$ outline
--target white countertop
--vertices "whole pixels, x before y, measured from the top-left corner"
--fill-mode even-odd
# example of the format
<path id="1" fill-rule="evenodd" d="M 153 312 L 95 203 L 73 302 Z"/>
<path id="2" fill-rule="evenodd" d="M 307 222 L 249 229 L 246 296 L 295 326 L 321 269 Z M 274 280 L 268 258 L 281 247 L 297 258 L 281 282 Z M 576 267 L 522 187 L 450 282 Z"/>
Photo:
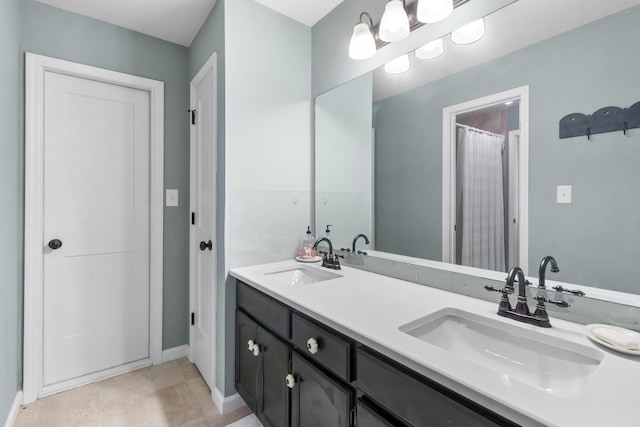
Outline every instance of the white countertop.
<path id="1" fill-rule="evenodd" d="M 492 303 L 344 266 L 338 272 L 340 278 L 304 285 L 290 285 L 275 280 L 264 274 L 303 266 L 293 260 L 283 262 L 231 269 L 231 275 L 393 359 L 496 412 L 524 426 L 554 426 L 563 427 L 640 426 L 640 357 L 625 355 L 595 344 L 586 337 L 583 325 L 551 318 L 552 328 L 546 329 L 503 318 L 496 314 L 500 295 L 496 293 L 496 302 Z M 601 358 L 600 364 L 587 383 L 579 392 L 563 395 L 548 389 L 544 390 L 521 382 L 515 381 L 465 357 L 435 346 L 402 332 L 398 327 L 447 307 L 451 307 L 542 334 L 592 348 Z M 330 272 L 318 264 L 304 264 L 304 268 L 312 268 Z M 515 296 L 511 302 L 515 307 Z"/>

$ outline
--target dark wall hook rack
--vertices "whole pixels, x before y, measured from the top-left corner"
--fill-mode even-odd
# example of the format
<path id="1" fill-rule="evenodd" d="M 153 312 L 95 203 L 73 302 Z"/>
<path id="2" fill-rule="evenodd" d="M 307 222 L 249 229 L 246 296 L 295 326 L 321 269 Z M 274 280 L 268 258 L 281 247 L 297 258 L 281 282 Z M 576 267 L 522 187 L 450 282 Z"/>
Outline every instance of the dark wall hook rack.
<path id="1" fill-rule="evenodd" d="M 591 115 L 587 115 L 580 113 L 572 113 L 562 118 L 559 123 L 559 135 L 560 139 L 581 136 L 587 136 L 590 141 L 590 135 L 609 132 L 622 131 L 626 135 L 628 129 L 640 128 L 640 101 L 628 108 L 610 107 L 601 108 Z"/>

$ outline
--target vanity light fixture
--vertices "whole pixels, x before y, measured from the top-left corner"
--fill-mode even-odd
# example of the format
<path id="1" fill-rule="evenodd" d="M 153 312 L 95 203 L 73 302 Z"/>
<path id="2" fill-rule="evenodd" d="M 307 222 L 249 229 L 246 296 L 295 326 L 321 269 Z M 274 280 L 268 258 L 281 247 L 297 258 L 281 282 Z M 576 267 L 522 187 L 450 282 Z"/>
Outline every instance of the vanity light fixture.
<path id="1" fill-rule="evenodd" d="M 379 34 L 380 39 L 387 42 L 396 42 L 404 39 L 409 35 L 410 31 L 409 19 L 404 6 L 404 0 L 390 0 L 385 7 L 385 11 L 381 19 Z"/>
<path id="2" fill-rule="evenodd" d="M 434 40 L 415 50 L 415 56 L 420 59 L 432 59 L 442 55 L 444 51 L 443 42 L 442 38 Z"/>
<path id="3" fill-rule="evenodd" d="M 358 60 L 367 59 L 373 57 L 376 53 L 376 44 L 372 33 L 373 21 L 370 15 L 366 12 L 361 12 L 359 23 L 354 26 L 353 32 L 349 46 L 349 54 L 350 58 Z M 370 25 L 362 21 L 364 16 L 368 17 Z"/>
<path id="4" fill-rule="evenodd" d="M 451 33 L 451 41 L 456 44 L 463 45 L 470 44 L 475 42 L 479 40 L 484 36 L 485 32 L 485 28 L 484 17 L 470 23 Z"/>
<path id="5" fill-rule="evenodd" d="M 410 66 L 409 58 L 408 53 L 400 56 L 385 64 L 384 68 L 387 73 L 394 74 L 400 74 L 405 72 L 409 70 Z"/>
<path id="6" fill-rule="evenodd" d="M 417 18 L 420 22 L 427 23 L 434 23 L 442 20 L 449 16 L 453 11 L 453 0 L 419 0 L 417 7 Z"/>

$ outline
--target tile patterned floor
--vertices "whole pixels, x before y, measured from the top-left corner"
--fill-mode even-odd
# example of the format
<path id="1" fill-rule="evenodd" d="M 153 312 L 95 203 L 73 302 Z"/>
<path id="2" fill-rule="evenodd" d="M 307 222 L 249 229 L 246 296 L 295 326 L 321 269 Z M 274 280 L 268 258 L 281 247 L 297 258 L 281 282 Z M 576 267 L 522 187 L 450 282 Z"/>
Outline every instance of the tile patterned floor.
<path id="1" fill-rule="evenodd" d="M 146 368 L 44 398 L 21 408 L 15 427 L 163 427 L 167 426 L 202 427 L 223 427 L 251 413 L 249 409 L 245 407 L 223 416 L 219 413 L 211 398 L 210 390 L 193 364 L 184 358 L 159 365 Z"/>

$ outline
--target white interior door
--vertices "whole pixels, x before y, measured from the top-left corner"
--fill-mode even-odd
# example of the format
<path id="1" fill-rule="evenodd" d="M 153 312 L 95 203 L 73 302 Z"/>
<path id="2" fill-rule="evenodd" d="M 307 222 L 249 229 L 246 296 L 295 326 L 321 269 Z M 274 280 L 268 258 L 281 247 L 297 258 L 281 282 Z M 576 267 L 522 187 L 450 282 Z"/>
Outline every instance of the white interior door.
<path id="1" fill-rule="evenodd" d="M 216 260 L 216 149 L 216 71 L 214 54 L 191 82 L 191 104 L 193 110 L 191 116 L 191 202 L 192 221 L 190 237 L 190 267 L 192 322 L 190 340 L 192 359 L 212 391 L 215 386 L 215 350 Z"/>
<path id="2" fill-rule="evenodd" d="M 44 86 L 44 208 L 43 372 L 43 386 L 47 386 L 115 367 L 149 357 L 149 165 L 150 119 L 149 93 L 145 91 L 46 71 Z M 62 244 L 55 250 L 57 240 Z"/>

